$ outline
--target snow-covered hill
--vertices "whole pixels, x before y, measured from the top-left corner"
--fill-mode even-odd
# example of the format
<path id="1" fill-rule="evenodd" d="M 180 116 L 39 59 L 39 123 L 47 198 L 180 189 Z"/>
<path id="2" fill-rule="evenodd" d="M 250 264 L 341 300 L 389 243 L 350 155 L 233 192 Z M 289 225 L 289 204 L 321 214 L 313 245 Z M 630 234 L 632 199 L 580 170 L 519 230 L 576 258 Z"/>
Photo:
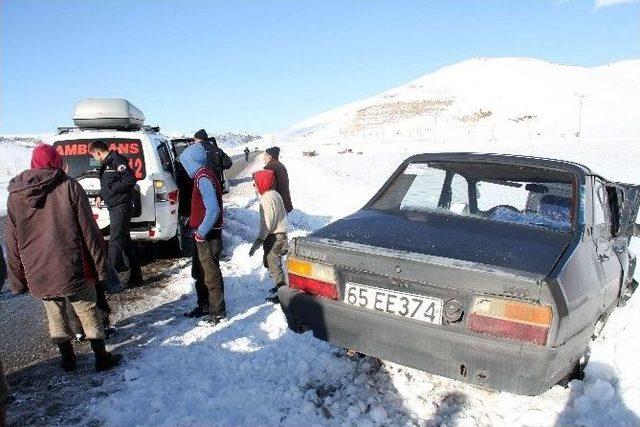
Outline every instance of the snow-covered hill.
<path id="1" fill-rule="evenodd" d="M 319 144 L 337 140 L 349 143 L 406 141 L 427 142 L 472 141 L 481 148 L 490 142 L 508 142 L 533 144 L 538 140 L 554 139 L 560 142 L 574 142 L 580 127 L 580 138 L 614 141 L 636 139 L 640 133 L 640 59 L 591 68 L 561 65 L 534 59 L 520 58 L 476 58 L 443 68 L 409 83 L 374 96 L 301 121 L 277 135 L 278 141 L 304 142 Z M 580 121 L 580 105 L 582 101 L 582 112 Z"/>

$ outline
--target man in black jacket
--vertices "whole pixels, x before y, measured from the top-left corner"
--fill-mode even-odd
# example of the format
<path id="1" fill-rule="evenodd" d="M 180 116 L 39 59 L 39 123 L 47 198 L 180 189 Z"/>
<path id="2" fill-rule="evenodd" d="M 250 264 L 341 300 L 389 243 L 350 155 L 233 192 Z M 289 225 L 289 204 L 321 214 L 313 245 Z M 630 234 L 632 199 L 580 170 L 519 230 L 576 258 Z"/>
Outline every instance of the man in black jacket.
<path id="1" fill-rule="evenodd" d="M 99 172 L 101 187 L 96 203 L 99 207 L 103 201 L 108 208 L 110 220 L 109 266 L 117 271 L 122 264 L 128 268 L 128 277 L 125 282 L 127 287 L 133 287 L 142 285 L 143 279 L 141 269 L 130 234 L 130 223 L 132 218 L 134 190 L 136 180 L 132 171 L 129 166 L 126 158 L 117 152 L 109 150 L 107 145 L 104 141 L 96 140 L 89 145 L 89 152 L 101 165 Z"/>
<path id="2" fill-rule="evenodd" d="M 207 133 L 204 129 L 201 129 L 194 134 L 195 143 L 200 143 L 203 147 L 207 155 L 207 165 L 216 175 L 222 187 L 224 193 L 225 183 L 224 175 L 223 171 L 229 169 L 233 163 L 232 159 L 221 149 L 217 145 L 217 143 L 214 137 L 209 137 Z"/>

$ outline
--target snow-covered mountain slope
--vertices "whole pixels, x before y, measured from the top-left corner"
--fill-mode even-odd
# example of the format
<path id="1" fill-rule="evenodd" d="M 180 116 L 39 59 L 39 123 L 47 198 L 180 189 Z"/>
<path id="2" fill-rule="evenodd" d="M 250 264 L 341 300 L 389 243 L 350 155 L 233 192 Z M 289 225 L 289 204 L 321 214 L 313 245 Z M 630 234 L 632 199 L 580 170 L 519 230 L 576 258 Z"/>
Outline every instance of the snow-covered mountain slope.
<path id="1" fill-rule="evenodd" d="M 301 121 L 277 135 L 278 141 L 307 142 L 316 144 L 339 139 L 347 142 L 392 141 L 440 142 L 468 140 L 481 144 L 498 141 L 531 143 L 538 139 L 555 139 L 559 141 L 574 141 L 579 127 L 581 139 L 598 139 L 612 141 L 626 140 L 640 136 L 640 60 L 631 60 L 593 68 L 561 65 L 528 58 L 477 58 L 439 69 L 412 82 L 371 97 Z"/>

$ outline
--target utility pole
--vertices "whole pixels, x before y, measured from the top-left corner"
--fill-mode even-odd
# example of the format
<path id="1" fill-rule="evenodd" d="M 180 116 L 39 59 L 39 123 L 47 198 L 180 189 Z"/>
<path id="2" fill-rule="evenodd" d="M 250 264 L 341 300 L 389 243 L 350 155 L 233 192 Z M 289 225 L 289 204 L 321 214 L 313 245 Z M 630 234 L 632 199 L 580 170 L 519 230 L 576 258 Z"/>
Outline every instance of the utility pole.
<path id="1" fill-rule="evenodd" d="M 583 99 L 589 95 L 585 94 L 581 94 L 577 93 L 575 94 L 579 99 L 579 105 L 578 122 L 578 126 L 576 134 L 576 136 L 578 139 L 578 143 L 580 143 L 581 132 L 581 128 L 582 114 Z"/>

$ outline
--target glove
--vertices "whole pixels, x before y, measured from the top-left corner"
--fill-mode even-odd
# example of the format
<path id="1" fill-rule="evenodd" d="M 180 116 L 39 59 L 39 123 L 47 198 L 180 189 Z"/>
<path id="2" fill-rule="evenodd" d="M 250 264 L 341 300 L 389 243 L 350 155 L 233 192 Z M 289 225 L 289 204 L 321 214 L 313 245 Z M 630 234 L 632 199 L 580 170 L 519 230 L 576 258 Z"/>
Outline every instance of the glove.
<path id="1" fill-rule="evenodd" d="M 253 244 L 249 252 L 249 255 L 251 256 L 255 255 L 254 254 L 257 250 L 263 244 L 264 240 L 260 238 L 257 238 Z"/>

